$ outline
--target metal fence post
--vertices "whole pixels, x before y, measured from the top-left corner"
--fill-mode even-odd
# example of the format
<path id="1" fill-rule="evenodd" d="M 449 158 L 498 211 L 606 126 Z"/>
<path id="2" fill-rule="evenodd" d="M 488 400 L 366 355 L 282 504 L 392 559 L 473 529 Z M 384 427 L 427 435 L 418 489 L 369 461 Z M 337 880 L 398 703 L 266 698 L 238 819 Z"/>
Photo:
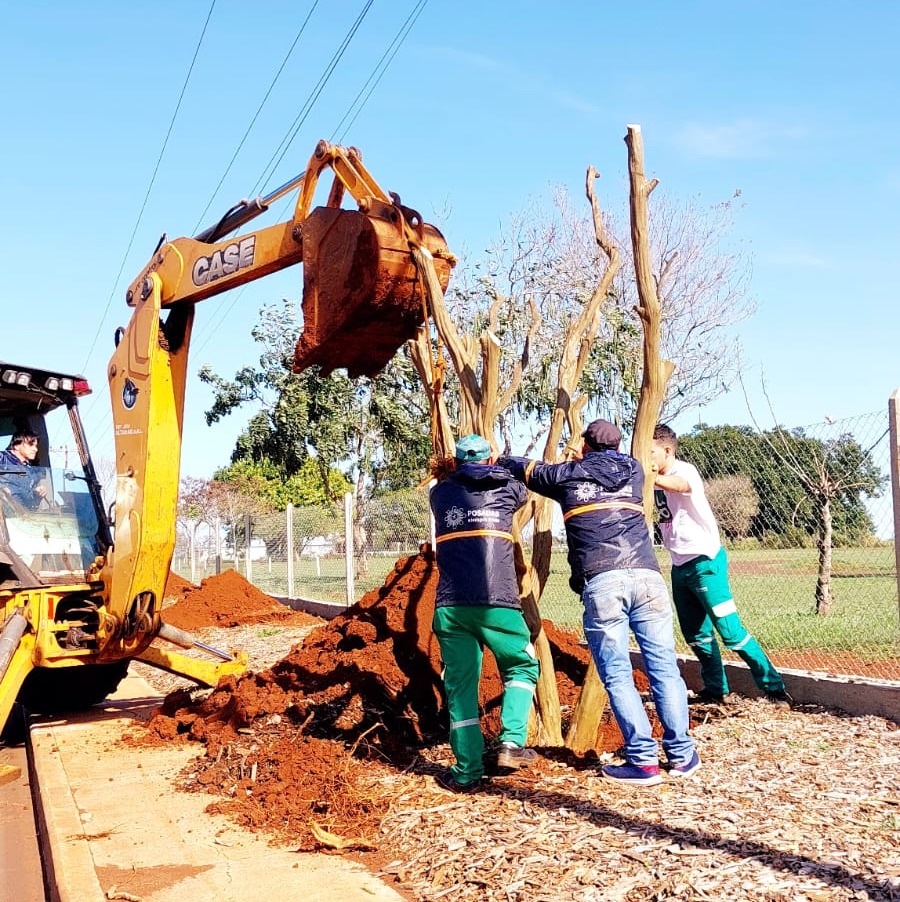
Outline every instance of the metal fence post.
<path id="1" fill-rule="evenodd" d="M 217 516 L 215 518 L 215 574 L 217 575 L 221 574 L 222 552 L 221 521 L 221 517 Z"/>
<path id="2" fill-rule="evenodd" d="M 353 496 L 348 491 L 344 498 L 345 557 L 346 591 L 346 602 L 348 609 L 354 602 L 354 553 L 353 530 Z"/>
<path id="3" fill-rule="evenodd" d="M 196 573 L 196 556 L 194 526 L 189 528 L 189 552 L 191 583 L 197 584 Z"/>
<path id="4" fill-rule="evenodd" d="M 895 389 L 890 397 L 888 406 L 889 414 L 890 447 L 892 494 L 892 501 L 894 528 L 894 541 L 896 576 L 898 595 L 898 616 L 900 616 L 900 424 L 900 389 Z"/>
<path id="5" fill-rule="evenodd" d="M 248 582 L 252 582 L 251 544 L 251 517 L 249 513 L 244 514 L 245 555 L 245 575 Z"/>
<path id="6" fill-rule="evenodd" d="M 294 549 L 293 526 L 293 519 L 294 507 L 292 503 L 288 503 L 286 512 L 287 570 L 287 594 L 288 598 L 294 598 Z"/>

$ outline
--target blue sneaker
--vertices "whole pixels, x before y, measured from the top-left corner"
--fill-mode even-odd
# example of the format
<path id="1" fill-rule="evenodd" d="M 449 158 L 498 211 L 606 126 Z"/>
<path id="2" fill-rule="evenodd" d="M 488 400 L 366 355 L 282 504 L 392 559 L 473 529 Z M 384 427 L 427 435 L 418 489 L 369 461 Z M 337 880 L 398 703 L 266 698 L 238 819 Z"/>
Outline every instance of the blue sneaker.
<path id="1" fill-rule="evenodd" d="M 642 766 L 628 763 L 622 765 L 604 765 L 601 769 L 601 774 L 605 777 L 616 782 L 638 785 L 655 785 L 662 782 L 662 778 L 658 764 Z"/>
<path id="2" fill-rule="evenodd" d="M 684 778 L 690 776 L 700 769 L 701 765 L 701 760 L 696 750 L 688 761 L 678 765 L 674 764 L 670 767 L 669 774 L 670 778 Z"/>

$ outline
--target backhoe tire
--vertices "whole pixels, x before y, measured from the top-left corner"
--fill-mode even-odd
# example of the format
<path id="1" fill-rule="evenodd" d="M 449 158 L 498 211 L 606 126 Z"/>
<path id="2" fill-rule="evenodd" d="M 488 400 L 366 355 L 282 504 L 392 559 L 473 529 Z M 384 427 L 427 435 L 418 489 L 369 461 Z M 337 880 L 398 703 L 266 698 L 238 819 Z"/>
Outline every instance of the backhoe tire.
<path id="1" fill-rule="evenodd" d="M 114 692 L 127 673 L 129 660 L 125 659 L 117 662 L 55 669 L 37 668 L 30 672 L 19 693 L 18 700 L 33 714 L 54 714 L 83 710 L 101 702 Z"/>
<path id="2" fill-rule="evenodd" d="M 16 701 L 13 705 L 6 723 L 0 731 L 0 747 L 9 747 L 22 745 L 26 741 L 27 731 L 27 712 L 22 704 Z"/>

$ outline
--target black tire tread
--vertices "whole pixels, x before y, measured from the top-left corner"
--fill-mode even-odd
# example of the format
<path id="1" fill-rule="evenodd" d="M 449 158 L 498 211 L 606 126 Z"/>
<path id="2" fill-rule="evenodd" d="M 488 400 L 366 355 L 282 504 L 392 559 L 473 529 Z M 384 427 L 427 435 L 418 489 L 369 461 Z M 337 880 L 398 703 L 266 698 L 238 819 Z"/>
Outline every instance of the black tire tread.
<path id="1" fill-rule="evenodd" d="M 54 669 L 36 668 L 29 673 L 18 695 L 18 701 L 33 714 L 55 714 L 83 710 L 101 702 L 116 690 L 128 671 L 129 659 L 114 662 Z"/>

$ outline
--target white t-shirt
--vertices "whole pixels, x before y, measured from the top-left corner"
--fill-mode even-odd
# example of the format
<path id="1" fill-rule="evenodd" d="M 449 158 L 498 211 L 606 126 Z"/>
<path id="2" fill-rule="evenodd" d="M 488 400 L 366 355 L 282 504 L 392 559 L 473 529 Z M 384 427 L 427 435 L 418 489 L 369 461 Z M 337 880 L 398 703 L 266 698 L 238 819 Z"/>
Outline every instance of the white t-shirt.
<path id="1" fill-rule="evenodd" d="M 657 504 L 659 508 L 661 533 L 665 547 L 669 550 L 674 565 L 681 565 L 702 554 L 712 559 L 718 554 L 721 544 L 718 527 L 714 515 L 707 499 L 700 474 L 692 464 L 677 459 L 665 475 L 681 477 L 689 484 L 691 491 L 686 493 L 657 489 Z M 661 506 L 659 496 L 660 490 L 664 496 L 665 506 Z"/>

